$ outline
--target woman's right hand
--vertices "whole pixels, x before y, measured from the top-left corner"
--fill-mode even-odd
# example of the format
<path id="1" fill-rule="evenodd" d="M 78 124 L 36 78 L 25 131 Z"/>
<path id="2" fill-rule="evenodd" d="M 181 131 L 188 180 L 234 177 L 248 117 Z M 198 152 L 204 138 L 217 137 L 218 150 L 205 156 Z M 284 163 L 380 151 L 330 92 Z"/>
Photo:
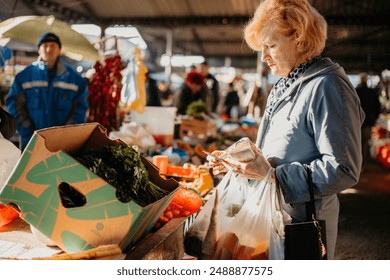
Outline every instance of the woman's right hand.
<path id="1" fill-rule="evenodd" d="M 206 159 L 209 163 L 209 166 L 213 168 L 213 174 L 216 175 L 220 174 L 221 173 L 225 173 L 228 171 L 226 166 L 222 162 L 215 158 L 216 157 L 218 157 L 224 159 L 228 156 L 227 152 L 223 150 L 216 150 L 212 152 L 210 156 L 209 154 Z"/>

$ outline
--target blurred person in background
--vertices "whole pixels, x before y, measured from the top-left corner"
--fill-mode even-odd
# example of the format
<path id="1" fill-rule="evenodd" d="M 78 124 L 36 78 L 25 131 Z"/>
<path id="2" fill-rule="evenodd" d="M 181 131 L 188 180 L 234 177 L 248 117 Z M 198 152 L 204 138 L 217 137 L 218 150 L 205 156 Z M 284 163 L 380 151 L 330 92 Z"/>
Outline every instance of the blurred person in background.
<path id="1" fill-rule="evenodd" d="M 261 2 L 253 17 L 246 27 L 244 33 L 246 42 L 253 50 L 261 52 L 261 60 L 267 64 L 272 74 L 280 77 L 273 87 L 268 97 L 265 112 L 259 128 L 256 143 L 252 147 L 256 156 L 251 162 L 241 162 L 233 169 L 236 173 L 245 178 L 262 181 L 268 173 L 272 171 L 272 179 L 283 197 L 283 209 L 291 216 L 293 224 L 306 220 L 306 202 L 310 201 L 308 181 L 308 175 L 313 179 L 317 218 L 326 221 L 327 259 L 334 259 L 338 228 L 339 206 L 338 193 L 355 185 L 359 179 L 362 160 L 361 149 L 361 127 L 364 117 L 356 91 L 342 67 L 328 58 L 321 56 L 327 37 L 327 24 L 323 16 L 311 6 L 308 0 L 266 0 Z M 223 165 L 209 156 L 208 160 L 216 173 L 227 171 Z M 217 156 L 226 157 L 228 152 L 220 150 L 212 153 Z"/>
<path id="2" fill-rule="evenodd" d="M 368 75 L 365 73 L 361 73 L 359 76 L 359 83 L 356 88 L 356 91 L 360 100 L 362 108 L 366 116 L 364 120 L 363 124 L 361 128 L 361 134 L 363 161 L 363 167 L 364 169 L 364 164 L 368 163 L 370 158 L 370 144 L 372 127 L 375 125 L 381 111 L 381 105 L 379 99 L 379 91 L 373 88 L 369 88 L 367 84 L 368 79 Z"/>
<path id="3" fill-rule="evenodd" d="M 21 139 L 20 147 L 24 149 L 33 134 L 35 130 L 41 129 L 53 126 L 84 123 L 86 120 L 86 114 L 89 107 L 87 100 L 88 94 L 88 90 L 87 81 L 78 73 L 69 66 L 64 65 L 60 59 L 61 46 L 61 42 L 58 36 L 52 33 L 45 33 L 40 36 L 37 44 L 39 56 L 37 60 L 16 75 L 14 82 L 6 98 L 6 105 L 9 112 L 16 118 L 18 125 L 18 129 Z"/>
<path id="4" fill-rule="evenodd" d="M 157 83 L 157 86 L 160 92 L 161 102 L 162 106 L 169 107 L 169 106 L 173 106 L 173 93 L 169 85 L 166 81 L 161 81 Z"/>
<path id="5" fill-rule="evenodd" d="M 150 77 L 150 72 L 149 72 L 145 75 L 147 76 L 146 83 L 146 106 L 162 106 L 161 101 L 160 90 L 159 92 L 157 81 L 154 79 Z"/>
<path id="6" fill-rule="evenodd" d="M 177 115 L 186 115 L 186 111 L 188 107 L 192 102 L 200 100 L 206 103 L 206 99 L 205 92 L 201 90 L 205 83 L 205 78 L 202 73 L 195 71 L 191 71 L 186 74 L 185 80 L 182 86 L 176 94 L 175 97 L 174 103 L 177 108 Z"/>
<path id="7" fill-rule="evenodd" d="M 237 91 L 234 86 L 234 82 L 232 82 L 228 84 L 226 96 L 224 100 L 224 114 L 229 118 L 237 119 L 240 113 L 240 99 Z"/>
<path id="8" fill-rule="evenodd" d="M 204 75 L 205 79 L 205 89 L 207 93 L 207 96 L 210 100 L 211 101 L 206 103 L 210 103 L 211 107 L 211 112 L 216 113 L 219 103 L 220 98 L 219 93 L 219 83 L 217 79 L 209 72 L 209 66 L 207 61 L 205 61 L 200 64 L 200 72 Z"/>

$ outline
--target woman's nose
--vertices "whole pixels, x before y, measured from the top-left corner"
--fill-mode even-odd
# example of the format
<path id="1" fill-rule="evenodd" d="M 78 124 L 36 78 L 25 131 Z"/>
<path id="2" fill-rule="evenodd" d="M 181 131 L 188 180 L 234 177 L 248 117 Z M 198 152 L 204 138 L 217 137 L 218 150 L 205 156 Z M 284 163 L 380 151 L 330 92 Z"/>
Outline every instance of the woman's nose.
<path id="1" fill-rule="evenodd" d="M 269 53 L 266 47 L 263 46 L 261 50 L 261 60 L 262 62 L 266 62 L 266 59 L 269 57 Z"/>
<path id="2" fill-rule="evenodd" d="M 262 50 L 261 53 L 261 60 L 262 62 L 266 62 L 267 57 L 269 56 L 267 52 L 264 50 Z"/>

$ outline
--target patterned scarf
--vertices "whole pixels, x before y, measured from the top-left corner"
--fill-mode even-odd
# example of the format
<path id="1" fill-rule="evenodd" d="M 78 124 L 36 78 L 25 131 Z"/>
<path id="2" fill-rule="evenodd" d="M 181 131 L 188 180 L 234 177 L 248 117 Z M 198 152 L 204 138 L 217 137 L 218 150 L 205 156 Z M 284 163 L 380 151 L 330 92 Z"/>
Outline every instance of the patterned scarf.
<path id="1" fill-rule="evenodd" d="M 283 95 L 290 86 L 300 77 L 301 77 L 308 67 L 322 58 L 321 56 L 317 56 L 308 62 L 304 63 L 301 64 L 289 73 L 287 77 L 283 77 L 279 79 L 273 87 L 270 93 L 267 104 L 265 112 L 268 118 L 271 114 L 277 102 Z"/>

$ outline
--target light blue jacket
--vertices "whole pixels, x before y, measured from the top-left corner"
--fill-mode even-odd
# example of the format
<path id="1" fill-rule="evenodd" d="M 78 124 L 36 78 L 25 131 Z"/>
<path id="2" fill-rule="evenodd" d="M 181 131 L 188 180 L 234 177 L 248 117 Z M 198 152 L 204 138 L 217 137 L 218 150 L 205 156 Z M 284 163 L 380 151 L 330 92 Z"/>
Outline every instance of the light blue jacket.
<path id="1" fill-rule="evenodd" d="M 285 202 L 284 209 L 294 218 L 298 220 L 305 220 L 305 202 L 310 200 L 306 174 L 303 164 L 311 166 L 313 181 L 315 185 L 316 206 L 319 218 L 327 220 L 327 226 L 328 242 L 333 249 L 330 253 L 333 254 L 337 234 L 337 227 L 339 208 L 338 200 L 336 194 L 355 185 L 358 181 L 362 162 L 360 133 L 364 117 L 357 94 L 348 77 L 340 66 L 328 58 L 324 58 L 309 67 L 300 78 L 296 80 L 277 103 L 270 117 L 264 117 L 260 126 L 257 139 L 257 145 L 265 156 L 276 170 L 276 174 Z"/>
<path id="2" fill-rule="evenodd" d="M 48 79 L 48 69 L 45 62 L 38 60 L 25 68 L 25 69 L 16 75 L 15 79 L 6 99 L 6 104 L 8 111 L 18 120 L 18 130 L 22 140 L 22 149 L 26 146 L 34 131 L 40 129 L 60 125 L 84 123 L 86 120 L 86 113 L 89 106 L 87 101 L 88 93 L 88 86 L 87 81 L 78 74 L 75 70 L 59 61 L 57 65 L 57 73 L 49 84 Z"/>

